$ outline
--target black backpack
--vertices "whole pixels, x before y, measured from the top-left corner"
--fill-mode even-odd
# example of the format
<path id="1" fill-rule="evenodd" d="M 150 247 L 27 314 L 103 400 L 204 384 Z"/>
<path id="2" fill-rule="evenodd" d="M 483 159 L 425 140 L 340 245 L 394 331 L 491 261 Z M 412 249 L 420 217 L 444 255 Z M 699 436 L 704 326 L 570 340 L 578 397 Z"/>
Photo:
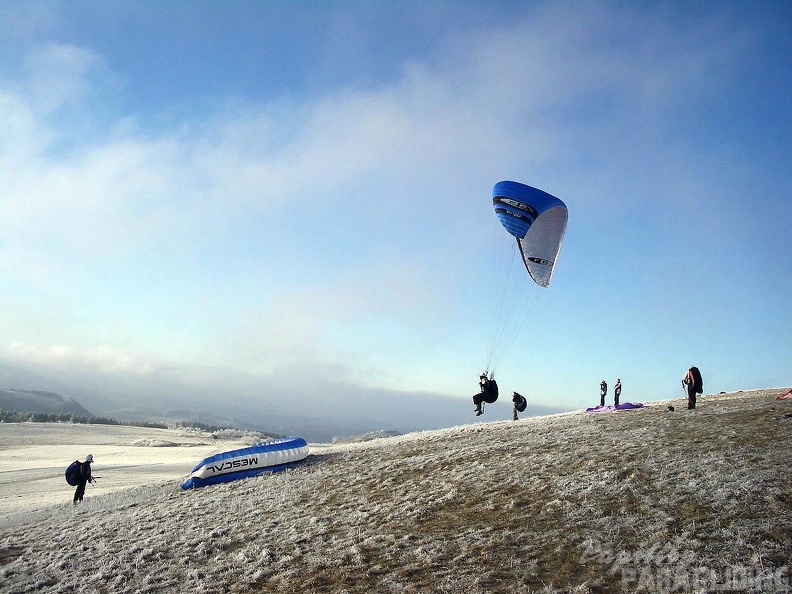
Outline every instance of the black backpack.
<path id="1" fill-rule="evenodd" d="M 493 403 L 497 400 L 498 396 L 498 387 L 497 383 L 494 379 L 490 379 L 488 383 L 483 396 L 484 402 L 489 403 Z"/>
<path id="2" fill-rule="evenodd" d="M 693 366 L 690 370 L 693 376 L 695 388 L 695 393 L 699 394 L 703 394 L 703 380 L 700 372 L 697 367 Z"/>
<path id="3" fill-rule="evenodd" d="M 527 407 L 527 400 L 521 394 L 516 394 L 514 398 L 515 407 L 518 412 L 524 412 Z"/>
<path id="4" fill-rule="evenodd" d="M 65 475 L 66 481 L 69 485 L 74 486 L 78 485 L 82 477 L 82 465 L 77 459 L 66 468 Z"/>

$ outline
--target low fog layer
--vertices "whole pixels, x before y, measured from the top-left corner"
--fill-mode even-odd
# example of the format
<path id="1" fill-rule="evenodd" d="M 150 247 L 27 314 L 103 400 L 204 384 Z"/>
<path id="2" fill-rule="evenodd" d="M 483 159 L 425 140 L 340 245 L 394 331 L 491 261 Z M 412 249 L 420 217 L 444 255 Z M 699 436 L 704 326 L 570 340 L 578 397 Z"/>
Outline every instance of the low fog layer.
<path id="1" fill-rule="evenodd" d="M 38 369 L 34 372 L 0 361 L 0 388 L 47 390 L 76 400 L 94 415 L 126 421 L 185 422 L 193 421 L 282 435 L 299 435 L 309 440 L 328 442 L 336 439 L 374 431 L 395 431 L 401 433 L 456 426 L 474 421 L 471 395 L 478 390 L 478 370 L 471 372 L 470 395 L 443 395 L 420 392 L 401 392 L 358 385 L 339 378 L 332 379 L 308 372 L 292 370 L 264 377 L 218 370 L 188 373 L 185 369 L 162 375 L 136 375 L 92 373 L 82 368 L 76 373 Z M 511 418 L 510 389 L 503 385 L 503 393 L 498 402 L 487 407 L 485 421 Z M 529 406 L 524 416 L 540 416 L 568 410 L 560 401 L 558 406 L 537 406 L 531 393 L 520 386 L 519 391 L 528 397 Z"/>

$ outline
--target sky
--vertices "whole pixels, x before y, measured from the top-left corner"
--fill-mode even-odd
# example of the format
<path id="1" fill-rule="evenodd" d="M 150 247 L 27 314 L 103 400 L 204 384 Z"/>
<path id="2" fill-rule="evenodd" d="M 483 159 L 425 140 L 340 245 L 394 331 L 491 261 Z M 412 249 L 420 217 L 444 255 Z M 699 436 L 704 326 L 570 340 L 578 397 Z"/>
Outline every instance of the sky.
<path id="1" fill-rule="evenodd" d="M 786 2 L 345 2 L 0 1 L 0 359 L 27 368 L 199 380 L 208 375 L 341 379 L 355 386 L 471 398 L 491 347 L 495 297 L 501 294 L 498 258 L 517 250 L 492 210 L 491 187 L 503 179 L 530 184 L 563 199 L 569 210 L 569 224 L 551 284 L 546 290 L 524 280 L 511 297 L 521 305 L 513 319 L 514 335 L 496 369 L 501 391 L 518 390 L 533 402 L 576 409 L 597 402 L 600 380 L 623 383 L 622 401 L 679 397 L 681 377 L 691 363 L 702 368 L 706 393 L 790 385 L 792 167 L 792 5 Z"/>

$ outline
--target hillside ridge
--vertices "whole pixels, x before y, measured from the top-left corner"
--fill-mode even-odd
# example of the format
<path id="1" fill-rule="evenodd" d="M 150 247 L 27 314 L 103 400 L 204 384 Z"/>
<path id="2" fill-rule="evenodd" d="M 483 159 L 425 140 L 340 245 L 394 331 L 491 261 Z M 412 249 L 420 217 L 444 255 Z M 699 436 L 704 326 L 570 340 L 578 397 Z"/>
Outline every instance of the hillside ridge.
<path id="1" fill-rule="evenodd" d="M 24 412 L 57 413 L 71 413 L 83 416 L 91 416 L 90 412 L 74 399 L 57 393 L 48 391 L 5 388 L 0 390 L 0 409 Z"/>
<path id="2" fill-rule="evenodd" d="M 182 493 L 170 482 L 86 500 L 81 507 L 59 506 L 3 527 L 0 533 L 2 591 L 36 591 L 36 584 L 80 587 L 83 570 L 79 555 L 63 556 L 75 530 L 89 521 L 92 530 L 79 543 L 96 568 L 95 578 L 113 592 L 157 591 L 316 592 L 573 592 L 582 594 L 624 591 L 657 592 L 722 590 L 739 582 L 774 592 L 789 591 L 789 564 L 792 553 L 792 481 L 787 465 L 792 447 L 792 402 L 776 400 L 782 389 L 703 396 L 698 409 L 669 411 L 662 400 L 633 411 L 593 414 L 579 412 L 434 430 L 350 444 L 314 444 L 307 463 L 289 472 Z"/>

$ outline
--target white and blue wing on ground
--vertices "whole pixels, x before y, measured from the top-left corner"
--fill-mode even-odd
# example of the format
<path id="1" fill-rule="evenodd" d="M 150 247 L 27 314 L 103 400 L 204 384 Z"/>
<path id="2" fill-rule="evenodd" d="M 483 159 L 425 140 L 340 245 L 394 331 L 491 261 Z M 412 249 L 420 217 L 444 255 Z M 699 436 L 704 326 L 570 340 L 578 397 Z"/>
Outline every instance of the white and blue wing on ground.
<path id="1" fill-rule="evenodd" d="M 250 447 L 223 452 L 206 458 L 199 463 L 182 485 L 182 489 L 189 489 L 246 478 L 263 473 L 272 473 L 284 470 L 305 459 L 308 455 L 308 446 L 306 441 L 299 437 L 287 437 L 259 443 Z"/>

